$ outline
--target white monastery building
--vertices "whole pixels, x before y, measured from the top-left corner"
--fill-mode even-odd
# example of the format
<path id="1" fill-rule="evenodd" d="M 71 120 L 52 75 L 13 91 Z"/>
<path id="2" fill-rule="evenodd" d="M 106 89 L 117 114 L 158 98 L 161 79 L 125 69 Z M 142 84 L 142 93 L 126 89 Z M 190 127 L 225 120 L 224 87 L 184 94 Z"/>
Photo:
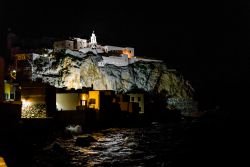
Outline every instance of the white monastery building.
<path id="1" fill-rule="evenodd" d="M 109 53 L 107 54 L 111 56 L 103 56 L 102 54 L 102 60 L 98 62 L 98 66 L 104 66 L 107 64 L 112 64 L 116 66 L 126 66 L 130 64 L 134 63 L 138 61 L 155 62 L 162 62 L 162 60 L 155 60 L 151 59 L 139 58 L 135 57 L 134 50 L 134 48 L 128 47 L 122 47 L 106 45 L 104 46 L 100 45 L 97 43 L 97 39 L 95 34 L 93 30 L 92 36 L 91 34 L 90 40 L 78 38 L 73 38 L 69 40 L 55 41 L 53 45 L 54 52 L 55 51 L 59 51 L 63 49 L 65 49 L 67 54 L 68 53 L 73 53 L 75 56 L 75 54 L 80 55 L 84 54 L 88 52 L 92 52 L 95 54 L 100 54 Z"/>

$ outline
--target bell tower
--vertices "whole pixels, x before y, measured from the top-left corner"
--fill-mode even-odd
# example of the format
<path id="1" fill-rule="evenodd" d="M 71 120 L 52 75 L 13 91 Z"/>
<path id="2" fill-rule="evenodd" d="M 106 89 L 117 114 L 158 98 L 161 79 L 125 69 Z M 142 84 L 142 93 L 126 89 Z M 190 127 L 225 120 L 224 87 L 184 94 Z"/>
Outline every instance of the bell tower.
<path id="1" fill-rule="evenodd" d="M 90 44 L 92 48 L 95 48 L 97 45 L 96 34 L 95 36 L 94 30 L 91 36 L 91 39 Z"/>

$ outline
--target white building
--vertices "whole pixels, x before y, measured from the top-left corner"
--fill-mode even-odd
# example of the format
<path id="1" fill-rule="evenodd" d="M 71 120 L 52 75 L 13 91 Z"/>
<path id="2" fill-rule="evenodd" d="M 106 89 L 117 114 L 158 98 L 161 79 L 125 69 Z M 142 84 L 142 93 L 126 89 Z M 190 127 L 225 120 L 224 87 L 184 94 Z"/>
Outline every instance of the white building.
<path id="1" fill-rule="evenodd" d="M 103 48 L 106 53 L 111 52 L 119 51 L 123 54 L 129 55 L 128 56 L 128 58 L 130 58 L 134 57 L 134 48 L 128 47 L 121 47 L 113 46 L 105 45 L 107 46 L 103 46 Z"/>
<path id="2" fill-rule="evenodd" d="M 86 39 L 77 38 L 73 38 L 74 42 L 74 48 L 75 50 L 79 50 L 85 48 L 86 48 L 88 47 L 88 43 Z"/>
<path id="3" fill-rule="evenodd" d="M 130 58 L 125 54 L 121 54 L 120 56 L 102 56 L 103 60 L 99 61 L 98 64 L 99 67 L 104 66 L 107 64 L 112 64 L 116 66 L 128 66 L 126 65 L 132 64 L 139 61 L 150 62 L 156 62 L 160 63 L 164 61 L 160 60 L 156 60 L 150 59 L 138 58 L 134 57 Z"/>
<path id="4" fill-rule="evenodd" d="M 56 93 L 56 107 L 58 111 L 67 110 L 76 110 L 76 107 L 80 105 L 80 94 L 78 93 Z"/>
<path id="5" fill-rule="evenodd" d="M 96 36 L 93 31 L 92 35 L 91 36 L 89 44 L 88 41 L 85 39 L 77 38 L 73 38 L 69 40 L 55 41 L 53 45 L 54 50 L 57 51 L 64 49 L 78 50 L 83 49 L 83 50 L 86 49 L 90 49 L 88 50 L 95 48 L 97 48 L 98 47 L 97 42 Z"/>
<path id="6" fill-rule="evenodd" d="M 127 55 L 123 55 L 119 56 L 112 56 L 106 57 L 108 56 L 102 56 L 103 60 L 98 62 L 98 66 L 103 66 L 107 64 L 112 64 L 116 66 L 127 66 L 129 64 L 129 60 Z"/>
<path id="7" fill-rule="evenodd" d="M 89 45 L 93 48 L 96 48 L 97 44 L 96 35 L 94 34 L 94 30 L 91 36 L 91 39 L 89 40 L 91 40 Z"/>
<path id="8" fill-rule="evenodd" d="M 104 51 L 100 48 L 97 46 L 97 48 L 91 48 L 89 47 L 78 50 L 83 53 L 92 52 L 95 54 L 104 53 Z"/>
<path id="9" fill-rule="evenodd" d="M 98 61 L 98 66 L 104 66 L 107 64 L 112 64 L 116 66 L 126 66 L 130 64 L 132 64 L 138 61 L 153 62 L 164 62 L 161 60 L 155 60 L 151 59 L 139 58 L 135 57 L 134 48 L 128 47 L 122 47 L 106 45 L 105 46 L 99 45 L 98 45 L 95 33 L 94 34 L 94 30 L 90 38 L 90 42 L 89 42 L 85 39 L 78 38 L 74 38 L 71 40 L 58 41 L 54 42 L 54 51 L 58 51 L 62 49 L 74 50 L 83 53 L 92 52 L 95 54 L 105 53 L 109 53 L 110 56 L 102 56 L 103 60 L 99 62 Z"/>
<path id="10" fill-rule="evenodd" d="M 139 61 L 150 62 L 156 62 L 160 63 L 164 61 L 161 60 L 149 59 L 135 57 L 131 57 L 133 58 L 129 59 L 129 64 L 132 64 Z"/>

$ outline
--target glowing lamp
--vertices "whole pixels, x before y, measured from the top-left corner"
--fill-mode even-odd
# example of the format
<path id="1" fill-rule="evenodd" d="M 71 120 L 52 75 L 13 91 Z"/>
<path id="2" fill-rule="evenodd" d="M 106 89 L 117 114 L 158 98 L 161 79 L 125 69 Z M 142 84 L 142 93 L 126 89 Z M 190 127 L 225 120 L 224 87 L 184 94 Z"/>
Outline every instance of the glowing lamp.
<path id="1" fill-rule="evenodd" d="M 10 73 L 10 76 L 14 79 L 16 79 L 16 70 L 12 70 Z"/>
<path id="2" fill-rule="evenodd" d="M 3 157 L 0 157 L 0 167 L 7 167 L 7 166 Z"/>
<path id="3" fill-rule="evenodd" d="M 81 94 L 81 100 L 87 100 L 88 98 L 88 94 Z"/>
<path id="4" fill-rule="evenodd" d="M 22 101 L 22 106 L 23 108 L 27 107 L 31 105 L 31 102 L 24 99 L 20 100 Z"/>
<path id="5" fill-rule="evenodd" d="M 125 54 L 129 57 L 127 58 L 132 58 L 132 55 L 130 50 L 126 49 L 124 49 L 123 52 L 123 54 Z"/>

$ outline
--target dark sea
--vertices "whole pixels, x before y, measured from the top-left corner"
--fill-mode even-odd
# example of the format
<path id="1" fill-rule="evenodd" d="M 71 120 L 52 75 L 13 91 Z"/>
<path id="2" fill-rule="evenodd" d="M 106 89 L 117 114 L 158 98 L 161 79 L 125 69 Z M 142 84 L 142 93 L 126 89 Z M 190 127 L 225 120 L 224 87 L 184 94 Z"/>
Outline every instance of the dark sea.
<path id="1" fill-rule="evenodd" d="M 70 135 L 66 136 L 61 133 L 47 133 L 45 129 L 28 130 L 22 129 L 18 132 L 4 131 L 1 140 L 0 154 L 5 160 L 9 167 L 13 166 L 16 167 L 22 166 L 27 167 L 63 167 L 119 167 L 123 166 L 136 167 L 145 167 L 194 166 L 226 166 L 231 165 L 240 166 L 247 163 L 249 158 L 249 146 L 248 148 L 249 139 L 248 122 L 240 121 L 234 121 L 223 114 L 225 113 L 209 113 L 199 118 L 184 118 L 177 122 L 172 122 L 152 121 L 142 125 L 138 126 L 105 128 L 97 130 L 87 131 L 80 134 Z M 82 136 L 88 136 L 91 140 L 83 146 L 76 145 L 76 139 Z M 54 131 L 52 127 L 51 131 Z"/>

